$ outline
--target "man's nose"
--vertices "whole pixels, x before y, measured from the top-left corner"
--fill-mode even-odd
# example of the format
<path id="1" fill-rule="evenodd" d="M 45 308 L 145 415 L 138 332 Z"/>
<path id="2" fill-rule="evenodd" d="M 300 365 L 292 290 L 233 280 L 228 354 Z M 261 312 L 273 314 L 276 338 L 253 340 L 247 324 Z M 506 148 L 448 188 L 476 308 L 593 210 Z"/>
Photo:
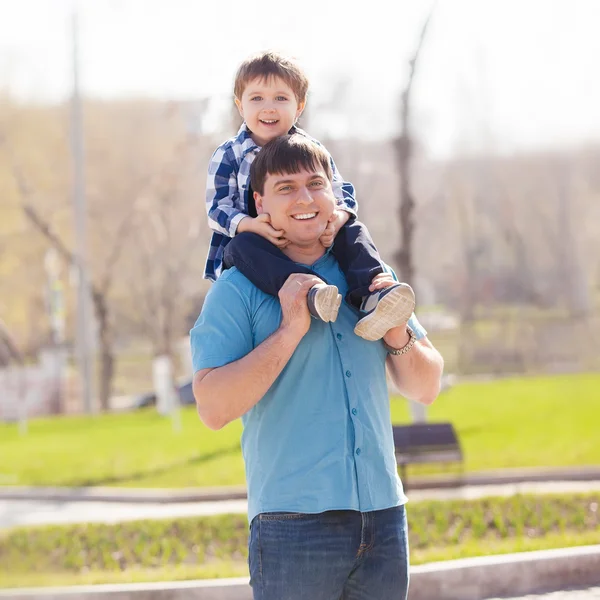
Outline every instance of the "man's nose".
<path id="1" fill-rule="evenodd" d="M 312 202 L 312 197 L 307 187 L 303 186 L 299 189 L 298 194 L 296 200 L 297 203 L 306 204 L 311 204 Z"/>

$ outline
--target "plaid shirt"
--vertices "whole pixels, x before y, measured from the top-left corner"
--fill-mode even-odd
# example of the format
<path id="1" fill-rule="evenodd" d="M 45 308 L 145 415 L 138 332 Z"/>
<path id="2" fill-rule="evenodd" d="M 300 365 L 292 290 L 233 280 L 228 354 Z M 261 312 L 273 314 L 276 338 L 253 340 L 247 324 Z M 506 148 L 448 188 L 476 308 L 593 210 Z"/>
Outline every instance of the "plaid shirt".
<path id="1" fill-rule="evenodd" d="M 250 132 L 244 122 L 240 128 L 236 136 L 228 140 L 216 149 L 209 163 L 206 196 L 206 206 L 209 225 L 213 231 L 205 268 L 204 278 L 215 281 L 221 273 L 225 246 L 236 233 L 239 222 L 248 215 L 250 179 L 250 166 L 260 149 L 251 138 Z M 342 208 L 355 215 L 357 208 L 353 184 L 343 181 L 332 158 L 333 188 L 335 196 Z M 301 134 L 318 143 L 302 130 L 294 126 L 289 132 Z"/>

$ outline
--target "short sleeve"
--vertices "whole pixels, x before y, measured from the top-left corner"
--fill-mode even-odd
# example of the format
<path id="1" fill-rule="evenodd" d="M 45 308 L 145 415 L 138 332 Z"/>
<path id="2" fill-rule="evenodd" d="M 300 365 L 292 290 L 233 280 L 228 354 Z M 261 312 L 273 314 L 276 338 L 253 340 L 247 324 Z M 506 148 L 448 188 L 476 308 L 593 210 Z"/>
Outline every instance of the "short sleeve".
<path id="1" fill-rule="evenodd" d="M 420 323 L 417 318 L 415 314 L 413 313 L 408 321 L 408 325 L 415 335 L 416 339 L 419 340 L 427 336 L 427 332 L 425 329 Z"/>
<path id="2" fill-rule="evenodd" d="M 203 369 L 220 367 L 240 359 L 253 350 L 253 341 L 251 323 L 251 313 L 248 300 L 240 289 L 227 278 L 222 277 L 214 283 L 206 297 L 200 314 L 194 326 L 190 332 L 190 340 L 193 366 L 194 372 Z"/>

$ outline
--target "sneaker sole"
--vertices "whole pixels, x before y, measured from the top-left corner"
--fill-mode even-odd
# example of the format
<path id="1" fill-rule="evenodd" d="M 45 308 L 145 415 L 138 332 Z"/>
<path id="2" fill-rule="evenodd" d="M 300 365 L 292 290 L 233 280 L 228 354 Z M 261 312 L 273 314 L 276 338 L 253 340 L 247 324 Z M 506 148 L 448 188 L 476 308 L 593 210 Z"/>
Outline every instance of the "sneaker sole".
<path id="1" fill-rule="evenodd" d="M 376 341 L 384 337 L 389 329 L 405 324 L 413 313 L 415 306 L 415 298 L 413 290 L 407 285 L 397 288 L 382 298 L 373 312 L 361 319 L 356 325 L 354 330 L 355 334 L 369 341 Z"/>
<path id="2" fill-rule="evenodd" d="M 333 286 L 325 286 L 319 288 L 315 295 L 313 300 L 314 306 L 319 318 L 325 322 L 334 322 L 337 318 L 340 306 L 341 306 L 342 298 L 338 291 L 337 287 Z"/>

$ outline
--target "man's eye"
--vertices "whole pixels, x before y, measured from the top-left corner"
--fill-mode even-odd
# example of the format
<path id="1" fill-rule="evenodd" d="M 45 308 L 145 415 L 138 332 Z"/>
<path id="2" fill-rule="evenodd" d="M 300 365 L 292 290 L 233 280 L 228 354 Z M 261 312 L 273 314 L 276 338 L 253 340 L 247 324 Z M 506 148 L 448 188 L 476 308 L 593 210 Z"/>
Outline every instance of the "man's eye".
<path id="1" fill-rule="evenodd" d="M 284 186 L 280 188 L 279 187 L 279 191 L 289 191 L 291 188 L 291 186 Z"/>
<path id="2" fill-rule="evenodd" d="M 323 184 L 323 182 L 321 181 L 314 181 L 309 185 L 316 187 L 321 187 Z"/>

